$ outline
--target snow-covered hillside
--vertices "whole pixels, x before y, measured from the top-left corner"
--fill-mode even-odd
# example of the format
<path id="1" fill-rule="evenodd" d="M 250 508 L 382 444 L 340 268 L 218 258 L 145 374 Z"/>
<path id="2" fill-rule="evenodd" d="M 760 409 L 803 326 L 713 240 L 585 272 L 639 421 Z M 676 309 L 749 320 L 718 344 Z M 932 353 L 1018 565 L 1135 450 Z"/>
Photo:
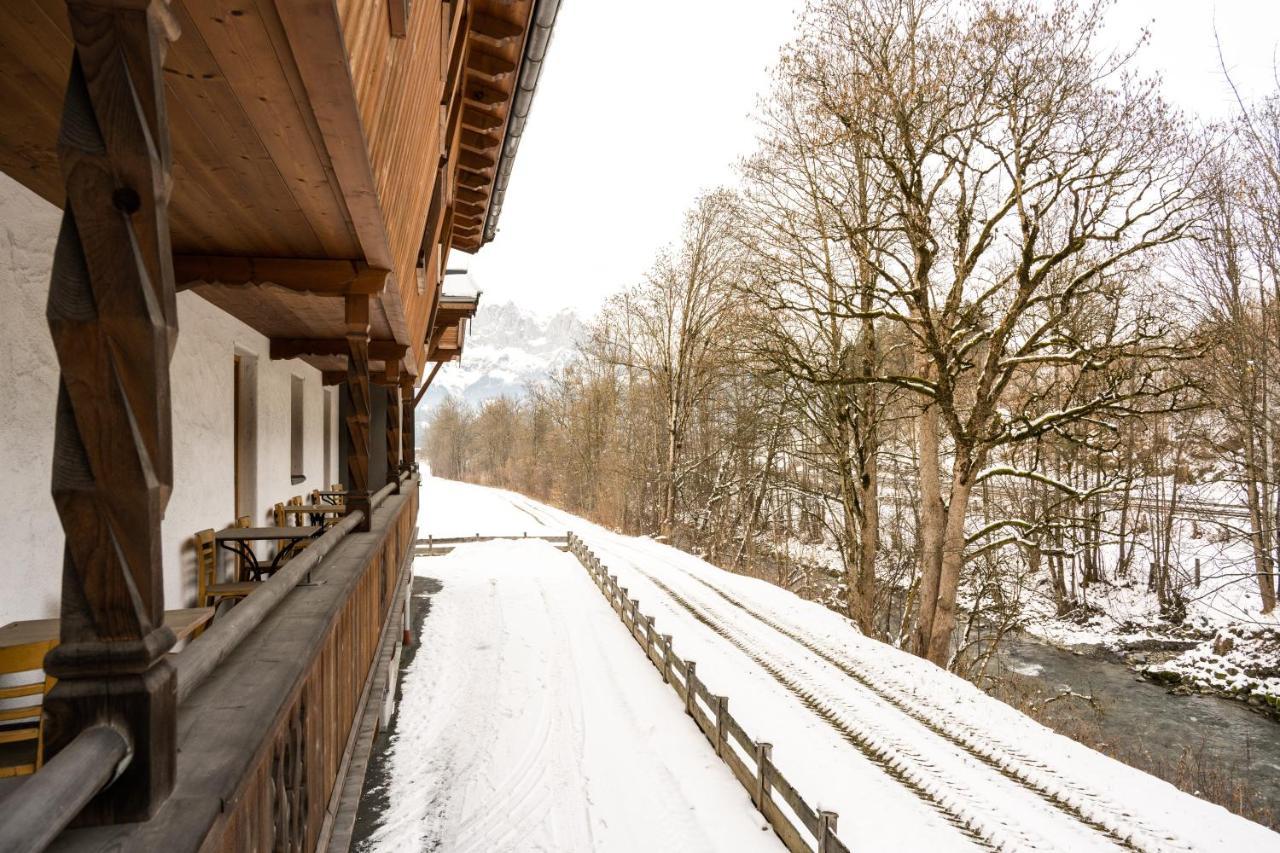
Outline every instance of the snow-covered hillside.
<path id="1" fill-rule="evenodd" d="M 860 634 L 846 618 L 769 584 L 722 571 L 694 557 L 648 539 L 625 537 L 513 493 L 430 478 L 424 483 L 420 529 L 433 536 L 577 533 L 673 640 L 676 654 L 698 662 L 698 674 L 712 692 L 731 697 L 735 716 L 752 736 L 773 742 L 773 762 L 806 798 L 840 814 L 838 835 L 853 850 L 1223 851 L 1280 849 L 1280 836 L 1054 733 L 939 668 Z M 370 847 L 377 850 L 403 849 L 692 850 L 777 849 L 735 783 L 592 584 L 584 568 L 543 541 L 462 544 L 448 556 L 419 559 L 414 571 L 442 582 L 420 638 L 423 649 L 404 678 L 400 727 L 391 747 L 389 806 Z"/>
<path id="2" fill-rule="evenodd" d="M 523 397 L 529 386 L 545 379 L 570 358 L 584 326 L 576 314 L 566 309 L 549 316 L 542 316 L 509 302 L 488 304 L 481 298 L 480 308 L 470 326 L 461 361 L 445 365 L 429 390 L 419 411 L 425 414 L 449 394 L 475 405 L 499 396 Z"/>

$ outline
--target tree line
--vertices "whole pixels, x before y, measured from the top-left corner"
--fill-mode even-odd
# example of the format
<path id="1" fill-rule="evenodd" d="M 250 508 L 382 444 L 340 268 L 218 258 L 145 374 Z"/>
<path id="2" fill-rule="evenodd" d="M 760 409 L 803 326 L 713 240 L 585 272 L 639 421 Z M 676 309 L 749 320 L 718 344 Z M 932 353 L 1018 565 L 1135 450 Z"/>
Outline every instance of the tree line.
<path id="1" fill-rule="evenodd" d="M 1195 579 L 1177 558 L 1173 520 L 1191 482 L 1217 481 L 1238 488 L 1247 516 L 1222 529 L 1248 544 L 1252 560 L 1238 580 L 1253 585 L 1265 613 L 1275 607 L 1280 551 L 1280 334 L 1280 96 L 1240 105 L 1234 121 L 1198 127 L 1165 102 L 1158 82 L 1134 71 L 1142 39 L 1126 51 L 1104 44 L 1105 6 L 993 0 L 963 6 L 941 0 L 817 0 L 805 11 L 759 108 L 760 146 L 741 165 L 739 183 L 700 197 L 642 282 L 609 299 L 569 365 L 523 400 L 497 399 L 474 411 L 452 399 L 436 410 L 426 447 L 435 474 L 516 489 L 629 533 L 658 535 L 729 569 L 762 575 L 843 610 L 865 631 L 953 669 L 981 665 L 1003 627 L 1016 624 L 1024 592 L 1042 589 L 1063 616 L 1082 606 L 1090 583 L 1145 583 L 1174 619 Z"/>

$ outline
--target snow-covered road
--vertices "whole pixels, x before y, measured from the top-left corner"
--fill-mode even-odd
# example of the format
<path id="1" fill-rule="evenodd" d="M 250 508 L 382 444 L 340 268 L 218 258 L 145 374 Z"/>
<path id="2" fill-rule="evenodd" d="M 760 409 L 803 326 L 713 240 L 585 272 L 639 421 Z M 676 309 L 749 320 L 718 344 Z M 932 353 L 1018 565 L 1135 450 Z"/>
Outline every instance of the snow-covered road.
<path id="1" fill-rule="evenodd" d="M 928 663 L 861 636 L 846 619 L 768 584 L 730 574 L 652 540 L 623 537 L 518 495 L 430 478 L 423 485 L 422 535 L 560 534 L 572 528 L 675 642 L 677 655 L 698 661 L 698 673 L 712 691 L 732 697 L 735 715 L 752 736 L 775 743 L 773 760 L 807 799 L 840 814 L 840 837 L 854 850 L 1280 850 L 1279 836 L 1057 735 Z M 397 841 L 446 850 L 776 850 L 773 834 L 760 832 L 761 820 L 574 559 L 542 543 L 494 543 L 461 546 L 452 555 L 418 562 L 418 570 L 444 582 L 424 631 L 424 648 L 407 679 L 399 737 L 393 747 L 391 810 L 377 838 L 385 849 L 401 849 Z"/>
<path id="2" fill-rule="evenodd" d="M 446 557 L 420 558 L 414 570 L 442 582 L 420 637 L 421 649 L 405 679 L 397 734 L 392 746 L 387 810 L 366 849 L 381 851 L 547 851 L 553 853 L 611 851 L 777 851 L 783 849 L 751 805 L 749 797 L 686 718 L 680 701 L 656 676 L 576 559 L 543 542 L 494 542 L 462 546 Z M 468 517 L 465 530 L 513 521 L 521 513 L 497 504 Z M 433 489 L 424 494 L 426 528 L 437 535 L 458 534 L 459 528 L 442 528 L 448 505 L 433 502 Z"/>

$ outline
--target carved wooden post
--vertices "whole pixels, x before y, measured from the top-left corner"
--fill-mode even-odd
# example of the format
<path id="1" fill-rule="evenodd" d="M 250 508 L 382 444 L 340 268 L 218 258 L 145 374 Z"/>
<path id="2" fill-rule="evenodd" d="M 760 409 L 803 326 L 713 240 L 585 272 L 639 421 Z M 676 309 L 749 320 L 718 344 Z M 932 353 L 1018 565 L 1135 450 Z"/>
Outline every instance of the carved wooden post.
<path id="1" fill-rule="evenodd" d="M 66 203 L 54 257 L 47 316 L 61 371 L 56 415 L 52 494 L 65 534 L 59 644 L 46 658 L 45 669 L 59 680 L 45 701 L 45 760 L 67 746 L 84 728 L 105 722 L 122 732 L 131 745 L 131 758 L 119 778 L 88 804 L 75 821 L 80 826 L 148 819 L 172 790 L 175 764 L 175 676 L 164 655 L 176 640 L 164 621 L 161 521 L 173 486 L 169 366 L 177 335 L 176 304 L 167 214 L 171 173 L 162 66 L 168 43 L 179 34 L 163 0 L 68 0 L 68 20 L 75 45 L 58 141 L 58 154 L 66 188 Z"/>
<path id="2" fill-rule="evenodd" d="M 409 472 L 414 468 L 416 451 L 413 377 L 407 373 L 402 376 L 400 381 L 402 425 L 401 430 L 402 447 L 401 452 L 401 472 Z"/>
<path id="3" fill-rule="evenodd" d="M 399 362 L 388 359 L 386 363 L 384 393 L 387 400 L 385 422 L 386 444 L 386 470 L 388 483 L 396 483 L 396 492 L 400 492 L 399 479 L 401 471 L 401 425 L 402 421 L 399 405 L 401 396 L 399 388 Z"/>
<path id="4" fill-rule="evenodd" d="M 361 533 L 371 530 L 371 513 L 369 487 L 370 425 L 370 406 L 369 341 L 370 337 L 369 296 L 361 294 L 346 296 L 346 318 L 348 349 L 347 383 L 351 406 L 346 421 L 348 447 L 347 464 L 350 483 L 346 499 L 346 512 L 361 510 L 365 516 L 358 529 Z"/>

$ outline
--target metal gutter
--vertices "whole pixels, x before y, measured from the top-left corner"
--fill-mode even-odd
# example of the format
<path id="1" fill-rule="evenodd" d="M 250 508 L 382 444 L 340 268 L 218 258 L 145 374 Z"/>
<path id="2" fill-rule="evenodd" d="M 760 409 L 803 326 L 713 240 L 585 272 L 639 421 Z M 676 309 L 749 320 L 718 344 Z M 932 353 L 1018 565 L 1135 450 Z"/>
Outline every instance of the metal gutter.
<path id="1" fill-rule="evenodd" d="M 482 246 L 494 238 L 508 182 L 534 97 L 560 5 L 562 0 L 537 0 L 531 19 L 530 31 L 525 44 L 520 73 L 509 116 L 500 160 L 498 165 L 481 242 Z"/>

